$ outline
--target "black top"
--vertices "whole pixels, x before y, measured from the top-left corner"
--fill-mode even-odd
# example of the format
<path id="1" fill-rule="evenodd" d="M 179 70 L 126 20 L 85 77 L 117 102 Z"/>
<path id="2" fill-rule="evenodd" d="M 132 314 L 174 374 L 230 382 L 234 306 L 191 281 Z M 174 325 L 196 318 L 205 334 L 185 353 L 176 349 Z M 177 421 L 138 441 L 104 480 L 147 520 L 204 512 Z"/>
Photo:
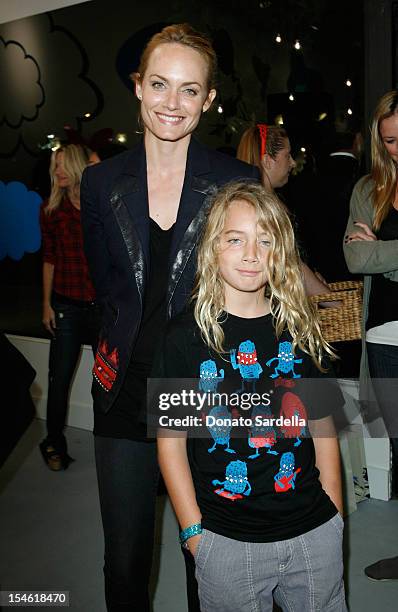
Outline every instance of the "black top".
<path id="1" fill-rule="evenodd" d="M 125 380 L 117 399 L 109 412 L 105 414 L 99 411 L 95 411 L 95 417 L 94 434 L 103 436 L 118 438 L 125 438 L 134 440 L 146 438 L 146 428 L 139 418 L 139 414 L 145 411 L 147 378 L 151 369 L 155 347 L 166 322 L 166 295 L 167 291 L 170 247 L 174 225 L 167 230 L 163 230 L 154 220 L 150 219 L 150 259 L 151 263 L 143 307 L 143 315 L 136 343 L 129 363 Z"/>
<path id="2" fill-rule="evenodd" d="M 372 276 L 372 281 L 369 302 L 369 312 L 366 327 L 367 330 L 385 323 L 398 320 L 398 283 L 387 278 L 382 274 L 376 274 Z M 398 211 L 392 207 L 389 213 L 381 225 L 377 235 L 378 240 L 394 240 L 398 239 Z"/>
<path id="3" fill-rule="evenodd" d="M 306 426 L 263 426 L 262 418 L 295 415 L 305 418 L 318 419 L 330 414 L 344 403 L 337 385 L 325 378 L 307 354 L 297 350 L 294 357 L 291 352 L 291 338 L 287 332 L 278 340 L 275 335 L 271 315 L 253 319 L 246 319 L 228 315 L 224 325 L 226 355 L 214 355 L 204 343 L 191 313 L 185 313 L 169 323 L 164 339 L 156 355 L 152 376 L 158 378 L 200 378 L 196 385 L 196 391 L 223 393 L 226 385 L 230 388 L 263 394 L 265 390 L 271 400 L 248 410 L 219 406 L 195 414 L 201 415 L 201 437 L 195 437 L 190 429 L 188 436 L 188 455 L 203 527 L 222 535 L 242 541 L 269 542 L 296 537 L 328 521 L 336 512 L 336 508 L 322 488 L 318 478 L 319 472 L 315 466 L 315 448 Z M 307 395 L 306 404 L 299 390 L 301 378 L 312 378 L 304 384 L 308 387 L 319 384 L 327 386 L 320 401 L 316 402 Z M 217 428 L 209 417 L 238 418 L 242 416 L 251 418 L 251 426 L 237 422 Z"/>

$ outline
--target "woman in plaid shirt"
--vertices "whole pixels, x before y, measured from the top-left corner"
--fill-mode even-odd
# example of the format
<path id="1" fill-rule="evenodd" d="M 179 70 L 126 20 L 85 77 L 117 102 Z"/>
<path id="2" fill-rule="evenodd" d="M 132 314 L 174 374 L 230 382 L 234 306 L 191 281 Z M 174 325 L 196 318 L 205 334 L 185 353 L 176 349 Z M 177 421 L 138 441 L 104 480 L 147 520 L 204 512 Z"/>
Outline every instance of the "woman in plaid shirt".
<path id="1" fill-rule="evenodd" d="M 82 173 L 87 164 L 90 151 L 83 146 L 70 144 L 59 149 L 53 154 L 50 167 L 52 188 L 50 197 L 42 206 L 40 219 L 42 234 L 43 268 L 43 324 L 51 335 L 47 412 L 47 437 L 39 446 L 49 468 L 53 470 L 66 469 L 72 460 L 67 453 L 67 446 L 63 431 L 66 418 L 69 388 L 79 355 L 82 343 L 88 343 L 96 350 L 98 331 L 98 310 L 95 304 L 95 295 L 83 250 L 80 214 L 80 182 Z"/>

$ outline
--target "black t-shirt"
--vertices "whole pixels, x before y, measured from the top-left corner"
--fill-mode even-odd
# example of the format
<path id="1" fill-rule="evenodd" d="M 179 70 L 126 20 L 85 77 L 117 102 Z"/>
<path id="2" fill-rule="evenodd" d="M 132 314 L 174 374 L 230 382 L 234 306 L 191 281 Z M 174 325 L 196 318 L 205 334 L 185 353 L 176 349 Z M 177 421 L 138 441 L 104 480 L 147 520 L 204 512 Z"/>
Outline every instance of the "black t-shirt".
<path id="1" fill-rule="evenodd" d="M 308 428 L 296 423 L 291 427 L 277 425 L 263 426 L 263 417 L 271 417 L 300 415 L 305 421 L 324 418 L 343 405 L 343 399 L 336 383 L 320 372 L 308 355 L 297 349 L 293 357 L 290 335 L 286 332 L 280 338 L 276 338 L 271 315 L 250 319 L 227 315 L 223 327 L 226 353 L 222 356 L 211 352 L 202 339 L 192 313 L 186 313 L 177 317 L 169 324 L 158 352 L 152 372 L 152 378 L 182 378 L 199 379 L 196 390 L 222 392 L 225 386 L 238 392 L 267 392 L 271 400 L 242 413 L 243 409 L 218 406 L 202 415 L 203 431 L 201 437 L 195 437 L 188 431 L 187 451 L 198 503 L 202 514 L 203 527 L 227 537 L 249 542 L 271 542 L 298 536 L 322 524 L 336 514 L 336 508 L 322 488 L 318 478 L 319 472 L 315 466 L 315 450 L 313 441 L 308 434 Z M 298 393 L 299 382 L 311 378 L 308 386 L 321 380 L 326 386 L 321 398 L 304 402 Z M 210 417 L 227 415 L 237 418 L 225 427 L 217 428 Z M 238 419 L 251 417 L 251 427 Z M 260 419 L 258 427 L 252 425 L 257 422 L 256 416 Z"/>
<path id="2" fill-rule="evenodd" d="M 166 301 L 169 267 L 169 253 L 174 225 L 167 230 L 163 230 L 154 220 L 150 219 L 150 270 L 144 300 L 142 321 L 134 349 L 128 367 L 124 383 L 114 404 L 108 413 L 104 414 L 100 411 L 95 411 L 94 418 L 94 434 L 102 436 L 137 440 L 146 439 L 146 427 L 140 415 L 145 412 L 146 402 L 147 379 L 151 371 L 153 356 L 158 339 L 166 324 Z"/>
<path id="3" fill-rule="evenodd" d="M 382 274 L 374 274 L 372 278 L 371 290 L 369 300 L 369 312 L 366 327 L 367 330 L 385 323 L 398 320 L 398 283 L 387 278 Z M 391 208 L 390 212 L 382 223 L 377 234 L 378 240 L 394 240 L 398 239 L 398 212 L 395 208 Z"/>

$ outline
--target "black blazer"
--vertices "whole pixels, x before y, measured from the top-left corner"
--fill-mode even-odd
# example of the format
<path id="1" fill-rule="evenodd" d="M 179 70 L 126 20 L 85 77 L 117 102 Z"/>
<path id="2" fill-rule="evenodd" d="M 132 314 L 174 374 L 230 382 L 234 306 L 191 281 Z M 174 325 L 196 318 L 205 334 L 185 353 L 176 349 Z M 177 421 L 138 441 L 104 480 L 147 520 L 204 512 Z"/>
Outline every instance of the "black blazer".
<path id="1" fill-rule="evenodd" d="M 145 148 L 142 142 L 134 149 L 86 169 L 83 174 L 81 189 L 81 211 L 85 251 L 98 302 L 103 306 L 103 321 L 99 344 L 94 366 L 93 396 L 97 407 L 105 413 L 110 409 L 120 390 L 134 346 L 142 317 L 143 301 L 149 269 L 149 218 Z M 235 179 L 260 179 L 257 168 L 204 147 L 192 138 L 189 146 L 185 177 L 170 252 L 167 303 L 167 314 L 169 318 L 181 311 L 186 303 L 192 289 L 196 265 L 195 249 L 209 200 L 217 187 Z"/>

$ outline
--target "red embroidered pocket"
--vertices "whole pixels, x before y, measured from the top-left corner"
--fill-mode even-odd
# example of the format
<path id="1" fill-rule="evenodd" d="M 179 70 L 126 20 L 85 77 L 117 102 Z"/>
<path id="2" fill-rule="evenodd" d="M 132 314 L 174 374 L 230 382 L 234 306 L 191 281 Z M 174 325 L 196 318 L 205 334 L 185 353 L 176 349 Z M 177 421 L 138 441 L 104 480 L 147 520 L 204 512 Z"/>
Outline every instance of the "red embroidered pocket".
<path id="1" fill-rule="evenodd" d="M 119 357 L 117 348 L 114 348 L 112 352 L 109 352 L 107 342 L 104 340 L 99 344 L 95 359 L 93 371 L 93 375 L 96 380 L 106 392 L 111 390 L 116 378 L 119 365 Z"/>

